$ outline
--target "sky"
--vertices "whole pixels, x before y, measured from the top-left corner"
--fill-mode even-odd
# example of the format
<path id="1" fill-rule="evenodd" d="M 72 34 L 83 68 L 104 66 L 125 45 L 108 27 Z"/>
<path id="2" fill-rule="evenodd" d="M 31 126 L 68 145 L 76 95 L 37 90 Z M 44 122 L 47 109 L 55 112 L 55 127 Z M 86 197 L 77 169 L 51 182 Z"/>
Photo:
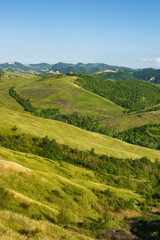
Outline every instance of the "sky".
<path id="1" fill-rule="evenodd" d="M 44 0 L 0 0 L 0 63 L 14 61 L 20 62 L 25 64 L 30 63 L 36 63 L 45 62 L 53 64 L 58 62 L 75 63 L 81 62 L 86 63 L 104 63 L 112 65 L 126 66 L 136 68 L 149 67 L 160 68 L 160 0 Z"/>

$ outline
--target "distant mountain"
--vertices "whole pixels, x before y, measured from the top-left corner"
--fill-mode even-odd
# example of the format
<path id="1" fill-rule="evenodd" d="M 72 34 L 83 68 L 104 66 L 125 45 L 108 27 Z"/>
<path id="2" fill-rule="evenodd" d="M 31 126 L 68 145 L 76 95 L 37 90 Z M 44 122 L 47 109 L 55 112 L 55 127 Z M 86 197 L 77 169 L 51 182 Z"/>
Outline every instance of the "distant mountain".
<path id="1" fill-rule="evenodd" d="M 147 69 L 143 69 L 136 71 L 133 72 L 133 76 L 138 79 L 139 79 L 150 82 L 158 84 L 160 84 L 160 69 L 146 68 Z"/>
<path id="2" fill-rule="evenodd" d="M 5 69 L 8 71 L 15 72 L 15 71 L 20 72 L 31 72 L 40 73 L 49 71 L 52 65 L 46 63 L 34 64 L 25 65 L 18 62 L 7 62 L 9 63 L 0 64 L 0 68 Z"/>
<path id="3" fill-rule="evenodd" d="M 38 64 L 29 64 L 25 65 L 18 62 L 10 62 L 6 63 L 0 64 L 0 68 L 6 69 L 7 71 L 16 72 L 14 71 L 21 72 L 33 72 L 38 73 L 49 72 L 54 72 L 58 71 L 61 73 L 66 73 L 70 72 L 88 74 L 95 73 L 99 71 L 109 70 L 113 70 L 120 69 L 129 70 L 129 69 L 124 67 L 114 66 L 106 64 L 100 63 L 90 63 L 86 64 L 79 62 L 81 63 L 74 64 L 64 63 L 60 62 L 55 64 L 42 63 Z"/>
<path id="4" fill-rule="evenodd" d="M 72 72 L 77 73 L 89 74 L 99 72 L 97 71 L 111 70 L 122 69 L 129 70 L 129 68 L 124 67 L 114 66 L 106 64 L 100 63 L 90 63 L 86 64 L 82 63 L 72 64 L 68 64 L 60 62 L 52 66 L 52 70 L 61 72 L 62 73 Z"/>
<path id="5" fill-rule="evenodd" d="M 20 72 L 41 73 L 47 73 L 45 72 L 52 73 L 57 72 L 67 74 L 65 73 L 71 72 L 81 74 L 93 74 L 98 77 L 105 79 L 110 79 L 127 81 L 136 80 L 141 80 L 154 83 L 155 84 L 160 84 L 160 69 L 147 68 L 145 69 L 133 69 L 125 67 L 119 66 L 110 65 L 102 63 L 89 63 L 85 64 L 80 62 L 76 64 L 59 62 L 60 63 L 53 64 L 43 63 L 35 64 L 31 64 L 25 65 L 18 62 L 10 62 L 6 63 L 0 64 L 1 73 L 3 69 L 12 72 Z"/>

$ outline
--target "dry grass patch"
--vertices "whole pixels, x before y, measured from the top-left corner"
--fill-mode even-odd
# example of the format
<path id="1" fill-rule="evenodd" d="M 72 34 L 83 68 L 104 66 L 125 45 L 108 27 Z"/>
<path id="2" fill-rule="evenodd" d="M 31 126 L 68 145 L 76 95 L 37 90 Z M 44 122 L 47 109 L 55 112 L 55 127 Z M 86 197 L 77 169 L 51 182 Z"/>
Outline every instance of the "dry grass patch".
<path id="1" fill-rule="evenodd" d="M 3 170 L 7 169 L 11 169 L 18 172 L 29 173 L 32 171 L 30 169 L 23 166 L 15 162 L 12 162 L 4 160 L 0 160 L 0 165 L 1 171 L 3 167 Z"/>

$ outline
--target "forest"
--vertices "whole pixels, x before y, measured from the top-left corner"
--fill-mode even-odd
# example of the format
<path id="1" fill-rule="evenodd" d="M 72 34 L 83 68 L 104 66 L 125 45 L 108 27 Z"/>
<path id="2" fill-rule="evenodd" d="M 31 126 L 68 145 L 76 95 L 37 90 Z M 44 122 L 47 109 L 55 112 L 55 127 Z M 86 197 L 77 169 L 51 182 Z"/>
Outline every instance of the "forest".
<path id="1" fill-rule="evenodd" d="M 146 108 L 157 104 L 160 103 L 160 88 L 150 83 L 145 82 L 141 81 L 119 81 L 102 79 L 94 77 L 83 75 L 79 75 L 78 74 L 79 78 L 75 80 L 75 83 L 80 86 L 90 91 L 110 100 L 119 105 L 125 108 L 128 112 Z"/>
<path id="2" fill-rule="evenodd" d="M 160 124 L 149 124 L 144 126 L 130 129 L 127 130 L 116 134 L 116 138 L 117 137 L 122 140 L 127 142 L 149 148 L 157 149 L 160 150 Z"/>

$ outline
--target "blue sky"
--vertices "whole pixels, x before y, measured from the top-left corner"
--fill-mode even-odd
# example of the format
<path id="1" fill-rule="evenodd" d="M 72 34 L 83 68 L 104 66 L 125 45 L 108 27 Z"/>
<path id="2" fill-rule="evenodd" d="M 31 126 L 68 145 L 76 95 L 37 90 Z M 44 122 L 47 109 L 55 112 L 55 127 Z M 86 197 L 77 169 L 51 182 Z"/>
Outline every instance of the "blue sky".
<path id="1" fill-rule="evenodd" d="M 114 65 L 122 65 L 136 68 L 139 67 L 151 67 L 160 68 L 160 0 L 56 0 L 15 0 L 1 1 L 0 8 L 0 62 L 17 61 L 24 63 L 37 63 L 42 62 L 55 63 L 60 61 L 73 63 L 82 62 L 86 63 L 91 62 L 102 62 Z"/>

